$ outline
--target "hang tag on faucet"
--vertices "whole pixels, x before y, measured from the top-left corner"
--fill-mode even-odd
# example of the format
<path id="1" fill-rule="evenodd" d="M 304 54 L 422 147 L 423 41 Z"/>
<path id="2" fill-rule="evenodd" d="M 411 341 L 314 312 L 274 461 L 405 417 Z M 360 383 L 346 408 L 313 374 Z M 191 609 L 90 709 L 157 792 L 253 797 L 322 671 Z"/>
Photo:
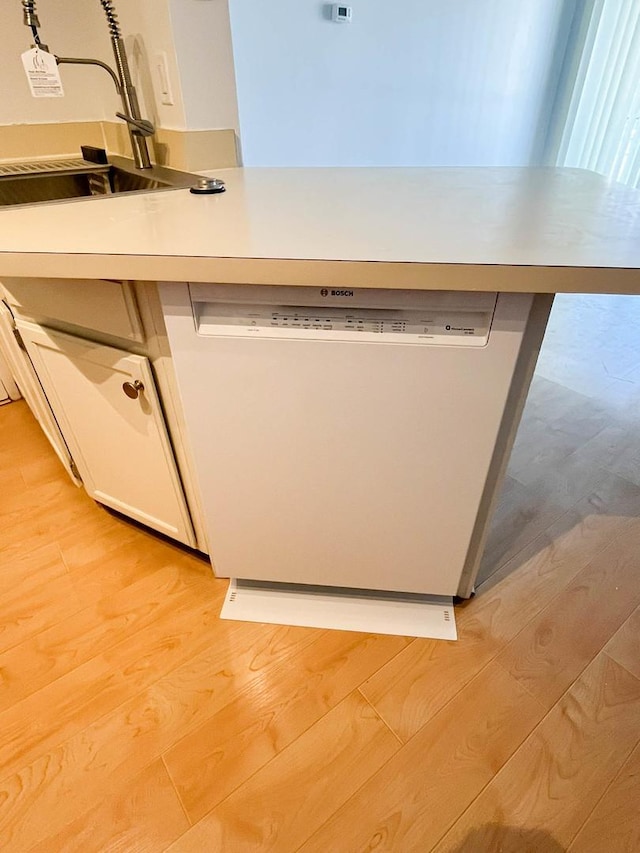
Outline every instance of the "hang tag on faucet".
<path id="1" fill-rule="evenodd" d="M 64 97 L 64 92 L 57 63 L 55 57 L 37 47 L 35 47 L 21 55 L 22 61 L 32 95 L 37 98 L 50 97 Z"/>

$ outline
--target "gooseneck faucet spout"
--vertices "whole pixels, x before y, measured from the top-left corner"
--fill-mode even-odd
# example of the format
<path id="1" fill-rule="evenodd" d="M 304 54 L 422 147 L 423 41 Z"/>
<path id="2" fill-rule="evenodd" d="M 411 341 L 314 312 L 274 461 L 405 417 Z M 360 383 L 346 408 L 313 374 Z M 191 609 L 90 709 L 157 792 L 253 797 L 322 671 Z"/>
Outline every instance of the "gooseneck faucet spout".
<path id="1" fill-rule="evenodd" d="M 90 58 L 62 57 L 55 56 L 57 64 L 95 65 L 107 71 L 113 80 L 123 105 L 123 111 L 115 114 L 127 123 L 136 168 L 151 168 L 151 163 L 146 138 L 155 132 L 154 125 L 142 117 L 136 91 L 132 82 L 129 65 L 114 3 L 110 0 L 100 0 L 107 19 L 116 67 L 116 71 L 102 61 Z M 49 47 L 41 42 L 38 29 L 40 25 L 36 10 L 36 0 L 22 0 L 24 24 L 31 29 L 35 44 L 43 50 L 47 51 Z"/>

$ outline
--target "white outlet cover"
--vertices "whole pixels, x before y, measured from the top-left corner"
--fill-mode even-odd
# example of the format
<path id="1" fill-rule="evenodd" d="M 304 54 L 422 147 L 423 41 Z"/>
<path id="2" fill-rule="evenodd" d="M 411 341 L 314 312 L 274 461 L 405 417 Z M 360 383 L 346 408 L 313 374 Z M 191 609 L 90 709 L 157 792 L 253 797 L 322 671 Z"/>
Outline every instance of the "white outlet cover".
<path id="1" fill-rule="evenodd" d="M 154 76 L 159 96 L 160 102 L 165 105 L 174 105 L 174 100 L 171 85 L 169 70 L 168 59 L 166 53 L 162 51 L 154 54 L 153 62 L 154 70 Z"/>

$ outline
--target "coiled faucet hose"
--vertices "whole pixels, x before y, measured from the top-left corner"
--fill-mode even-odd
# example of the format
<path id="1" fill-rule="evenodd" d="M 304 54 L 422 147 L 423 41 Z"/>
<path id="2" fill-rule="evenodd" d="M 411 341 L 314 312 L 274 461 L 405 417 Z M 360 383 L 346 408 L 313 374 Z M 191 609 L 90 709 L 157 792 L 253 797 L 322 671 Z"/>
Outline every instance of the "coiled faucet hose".
<path id="1" fill-rule="evenodd" d="M 22 0 L 24 25 L 32 28 L 40 26 L 39 21 L 37 16 L 35 0 Z"/>
<path id="2" fill-rule="evenodd" d="M 117 39 L 121 39 L 121 33 L 120 26 L 114 4 L 111 0 L 100 0 L 102 6 L 106 15 L 109 29 L 112 38 Z M 33 0 L 23 0 L 23 2 L 33 2 Z"/>

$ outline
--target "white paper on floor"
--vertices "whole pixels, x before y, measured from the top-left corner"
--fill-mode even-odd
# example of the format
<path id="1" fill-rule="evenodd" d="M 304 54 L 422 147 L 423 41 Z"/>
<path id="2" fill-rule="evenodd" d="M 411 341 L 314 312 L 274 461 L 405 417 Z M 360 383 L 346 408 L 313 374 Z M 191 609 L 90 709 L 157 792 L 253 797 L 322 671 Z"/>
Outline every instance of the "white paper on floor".
<path id="1" fill-rule="evenodd" d="M 457 635 L 452 597 L 447 597 L 264 582 L 231 579 L 221 613 L 223 619 L 353 631 L 450 640 L 457 640 Z"/>

